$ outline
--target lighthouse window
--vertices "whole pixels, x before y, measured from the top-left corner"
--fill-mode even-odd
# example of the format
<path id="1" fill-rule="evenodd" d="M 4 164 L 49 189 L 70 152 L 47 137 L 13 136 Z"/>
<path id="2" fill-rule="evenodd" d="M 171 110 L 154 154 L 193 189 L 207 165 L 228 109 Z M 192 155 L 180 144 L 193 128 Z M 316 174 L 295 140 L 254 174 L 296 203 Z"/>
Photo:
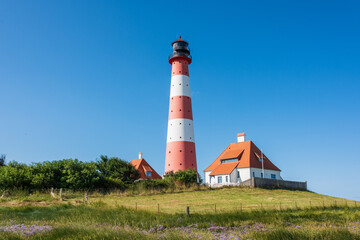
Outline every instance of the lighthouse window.
<path id="1" fill-rule="evenodd" d="M 178 84 L 181 85 L 181 83 Z"/>
<path id="2" fill-rule="evenodd" d="M 181 111 L 181 109 L 178 110 Z"/>
<path id="3" fill-rule="evenodd" d="M 181 123 L 178 124 L 181 125 Z"/>
<path id="4" fill-rule="evenodd" d="M 179 151 L 182 152 L 182 150 Z"/>
<path id="5" fill-rule="evenodd" d="M 170 164 L 167 165 L 170 166 Z"/>
<path id="6" fill-rule="evenodd" d="M 173 110 L 170 111 L 173 112 Z"/>
<path id="7" fill-rule="evenodd" d="M 171 151 L 168 152 L 171 153 Z"/>
<path id="8" fill-rule="evenodd" d="M 181 135 L 180 138 L 182 138 Z"/>
<path id="9" fill-rule="evenodd" d="M 182 165 L 182 163 L 179 164 Z"/>

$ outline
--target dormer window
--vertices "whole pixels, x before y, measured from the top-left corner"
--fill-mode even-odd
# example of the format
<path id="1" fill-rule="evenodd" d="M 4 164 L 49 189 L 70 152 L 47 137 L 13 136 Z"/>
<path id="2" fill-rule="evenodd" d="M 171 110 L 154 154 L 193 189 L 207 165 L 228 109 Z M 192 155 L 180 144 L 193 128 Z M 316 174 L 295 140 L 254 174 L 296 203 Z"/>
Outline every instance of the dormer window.
<path id="1" fill-rule="evenodd" d="M 151 173 L 153 172 L 149 171 L 146 171 L 146 177 L 151 177 Z"/>
<path id="2" fill-rule="evenodd" d="M 238 161 L 238 159 L 236 158 L 233 158 L 229 159 L 225 159 L 221 160 L 221 163 L 225 163 Z"/>

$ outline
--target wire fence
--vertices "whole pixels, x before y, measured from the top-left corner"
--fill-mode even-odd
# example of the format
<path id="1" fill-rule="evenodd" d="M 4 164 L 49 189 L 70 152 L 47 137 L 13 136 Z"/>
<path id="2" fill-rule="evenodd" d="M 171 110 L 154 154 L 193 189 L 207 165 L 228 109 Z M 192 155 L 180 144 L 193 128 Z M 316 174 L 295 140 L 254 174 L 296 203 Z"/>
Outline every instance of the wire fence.
<path id="1" fill-rule="evenodd" d="M 141 210 L 160 213 L 169 213 L 176 214 L 187 213 L 200 213 L 198 214 L 210 213 L 214 214 L 219 213 L 244 212 L 274 210 L 282 211 L 291 210 L 311 209 L 342 208 L 351 208 L 360 209 L 360 202 L 348 200 L 337 199 L 333 199 L 291 200 L 291 198 L 283 201 L 237 201 L 234 205 L 234 202 L 228 203 L 227 199 L 217 200 L 208 199 L 203 203 L 195 203 L 190 200 L 166 200 L 152 199 L 148 196 L 157 196 L 153 195 L 139 196 L 140 195 L 131 196 L 126 196 L 123 191 L 113 191 L 109 192 L 108 189 L 100 189 L 91 192 L 85 191 L 80 192 L 69 189 L 55 189 L 53 188 L 42 193 L 47 199 L 78 204 L 104 204 L 116 207 L 123 207 L 135 210 Z M 15 199 L 20 196 L 4 196 L 4 194 L 0 197 L 5 200 L 8 197 Z"/>
<path id="2" fill-rule="evenodd" d="M 154 212 L 171 213 L 184 213 L 190 209 L 192 213 L 219 213 L 242 212 L 260 211 L 273 210 L 283 211 L 292 210 L 315 209 L 340 208 L 359 208 L 360 204 L 355 201 L 323 201 L 309 201 L 306 205 L 303 201 L 301 204 L 295 200 L 293 203 L 286 202 L 266 203 L 261 202 L 256 204 L 242 203 L 241 202 L 236 206 L 229 206 L 225 204 L 214 203 L 198 204 L 187 204 L 189 203 L 177 204 L 176 206 L 172 205 L 158 203 L 152 204 L 141 204 L 137 202 L 124 204 L 122 203 L 117 206 L 125 207 L 131 209 L 138 210 L 142 210 Z"/>

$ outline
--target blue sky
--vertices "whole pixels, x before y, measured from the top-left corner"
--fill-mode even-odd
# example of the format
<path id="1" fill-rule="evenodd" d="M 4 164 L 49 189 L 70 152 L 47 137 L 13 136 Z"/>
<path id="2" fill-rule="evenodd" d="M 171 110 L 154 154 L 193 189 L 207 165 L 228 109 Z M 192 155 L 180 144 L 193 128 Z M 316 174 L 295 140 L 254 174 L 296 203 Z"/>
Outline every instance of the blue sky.
<path id="1" fill-rule="evenodd" d="M 172 49 L 170 44 L 180 34 L 190 43 L 193 59 L 190 70 L 198 166 L 200 173 L 217 157 L 228 144 L 235 142 L 237 132 L 244 132 L 280 168 L 284 179 L 307 181 L 310 189 L 319 193 L 360 200 L 360 192 L 356 186 L 360 185 L 360 159 L 359 155 L 360 137 L 360 5 L 358 1 L 204 1 L 2 1 L 0 3 L 0 88 L 1 92 L 0 153 L 7 154 L 7 159 L 27 163 L 68 158 L 77 158 L 83 161 L 95 160 L 101 154 L 120 157 L 129 161 L 136 158 L 139 151 L 143 152 L 146 160 L 162 175 L 164 168 L 171 67 L 166 60 Z"/>

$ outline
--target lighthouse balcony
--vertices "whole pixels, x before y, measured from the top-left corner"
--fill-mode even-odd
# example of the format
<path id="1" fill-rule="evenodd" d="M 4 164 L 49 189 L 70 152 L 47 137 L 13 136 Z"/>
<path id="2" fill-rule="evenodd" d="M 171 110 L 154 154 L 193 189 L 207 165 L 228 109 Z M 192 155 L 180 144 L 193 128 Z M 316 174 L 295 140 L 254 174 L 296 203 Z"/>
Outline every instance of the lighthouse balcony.
<path id="1" fill-rule="evenodd" d="M 177 53 L 170 54 L 168 58 L 170 60 L 171 58 L 178 57 L 184 57 L 188 58 L 192 60 L 192 56 L 187 53 L 181 53 L 177 52 Z"/>

